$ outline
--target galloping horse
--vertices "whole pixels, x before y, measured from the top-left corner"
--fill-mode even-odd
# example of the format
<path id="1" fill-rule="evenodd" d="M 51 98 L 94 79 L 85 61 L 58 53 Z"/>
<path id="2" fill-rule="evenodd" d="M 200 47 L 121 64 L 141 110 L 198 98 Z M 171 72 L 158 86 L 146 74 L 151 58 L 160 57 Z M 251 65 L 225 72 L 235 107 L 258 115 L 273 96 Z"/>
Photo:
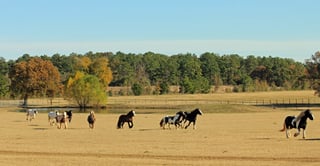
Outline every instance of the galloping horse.
<path id="1" fill-rule="evenodd" d="M 94 111 L 90 111 L 90 113 L 87 118 L 87 120 L 89 124 L 89 128 L 93 129 L 94 128 L 94 124 L 96 120 L 95 116 Z"/>
<path id="2" fill-rule="evenodd" d="M 200 115 L 202 115 L 203 114 L 201 110 L 198 108 L 196 108 L 196 109 L 189 113 L 187 112 L 185 112 L 186 116 L 184 124 L 185 123 L 188 121 L 189 121 L 188 125 L 184 127 L 186 128 L 185 129 L 189 128 L 188 127 L 191 123 L 192 121 L 193 125 L 193 129 L 196 129 L 196 121 L 198 113 Z"/>
<path id="3" fill-rule="evenodd" d="M 52 127 L 53 124 L 59 125 L 56 123 L 58 123 L 57 119 L 61 120 L 59 122 L 61 127 L 61 123 L 64 123 L 66 124 L 66 122 L 64 122 L 63 118 L 69 119 L 68 120 L 69 124 L 70 123 L 72 118 L 72 110 L 68 110 L 70 111 L 66 111 L 62 114 L 57 111 L 53 112 L 54 111 L 50 111 L 48 114 L 48 121 Z M 57 118 L 58 117 L 60 118 Z M 62 119 L 62 122 L 61 121 Z"/>
<path id="4" fill-rule="evenodd" d="M 68 110 L 70 111 L 64 111 L 66 112 L 69 123 L 71 123 L 72 117 L 72 110 Z"/>
<path id="5" fill-rule="evenodd" d="M 298 117 L 292 116 L 288 116 L 286 117 L 283 125 L 283 129 L 280 130 L 281 132 L 286 131 L 286 137 L 289 138 L 291 134 L 290 134 L 289 130 L 293 128 L 299 129 L 298 130 L 298 132 L 294 134 L 295 137 L 299 135 L 300 133 L 300 129 L 303 129 L 303 139 L 305 139 L 306 135 L 306 133 L 307 119 L 313 120 L 314 118 L 313 114 L 312 113 L 309 109 L 306 110 L 300 113 L 301 116 L 298 118 L 300 118 L 300 122 L 298 123 L 298 127 L 297 125 L 296 118 Z"/>
<path id="6" fill-rule="evenodd" d="M 29 109 L 27 110 L 26 111 L 26 120 L 32 121 L 30 120 L 35 119 L 36 114 L 38 114 L 38 111 L 33 109 Z"/>
<path id="7" fill-rule="evenodd" d="M 50 111 L 48 114 L 48 121 L 51 126 L 53 126 L 53 124 L 56 124 L 56 118 L 59 113 L 58 111 L 52 112 L 54 111 Z"/>
<path id="8" fill-rule="evenodd" d="M 119 116 L 118 122 L 117 125 L 118 130 L 119 128 L 123 128 L 124 123 L 127 122 L 130 129 L 131 128 L 133 127 L 133 118 L 135 115 L 135 111 L 132 110 L 125 115 L 124 114 Z"/>
<path id="9" fill-rule="evenodd" d="M 57 113 L 56 119 L 57 125 L 57 129 L 58 127 L 60 130 L 63 123 L 66 130 L 68 127 L 67 123 L 70 122 L 71 122 L 72 116 L 72 112 L 71 110 L 69 111 L 65 111 L 63 114 Z"/>
<path id="10" fill-rule="evenodd" d="M 181 122 L 185 119 L 186 116 L 184 112 L 180 111 L 178 112 L 177 112 L 175 116 L 166 116 L 161 119 L 160 124 L 160 128 L 161 126 L 164 130 L 165 129 L 165 125 L 168 124 L 168 128 L 170 129 L 170 125 L 173 124 L 177 127 L 176 128 L 180 126 L 181 126 Z"/>

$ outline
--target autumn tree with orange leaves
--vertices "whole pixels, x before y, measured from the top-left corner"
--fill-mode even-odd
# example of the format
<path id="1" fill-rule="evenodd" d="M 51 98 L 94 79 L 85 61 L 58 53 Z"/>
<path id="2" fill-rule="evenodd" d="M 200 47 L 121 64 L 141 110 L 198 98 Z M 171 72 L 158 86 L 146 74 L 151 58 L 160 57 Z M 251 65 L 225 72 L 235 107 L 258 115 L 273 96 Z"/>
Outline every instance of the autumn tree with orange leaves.
<path id="1" fill-rule="evenodd" d="M 11 84 L 10 88 L 13 93 L 22 95 L 24 101 L 23 105 L 27 107 L 28 101 L 28 97 L 38 95 L 42 96 L 47 95 L 53 97 L 57 93 L 61 92 L 63 86 L 62 85 L 60 79 L 60 74 L 58 70 L 50 61 L 42 59 L 38 57 L 28 59 L 27 61 L 22 61 L 15 64 L 12 68 L 9 74 L 9 78 L 11 79 Z"/>

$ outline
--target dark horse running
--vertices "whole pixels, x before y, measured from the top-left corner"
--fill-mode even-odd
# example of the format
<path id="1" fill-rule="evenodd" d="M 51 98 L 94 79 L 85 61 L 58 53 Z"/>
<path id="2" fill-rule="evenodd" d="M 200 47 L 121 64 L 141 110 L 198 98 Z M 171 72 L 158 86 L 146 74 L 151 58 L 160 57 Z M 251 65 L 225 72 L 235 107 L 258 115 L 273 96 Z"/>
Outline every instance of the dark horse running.
<path id="1" fill-rule="evenodd" d="M 94 111 L 90 111 L 90 113 L 87 118 L 87 120 L 89 124 L 89 128 L 93 129 L 94 127 L 95 122 L 96 120 Z"/>
<path id="2" fill-rule="evenodd" d="M 188 126 L 185 126 L 185 129 L 189 128 L 188 127 L 191 123 L 192 121 L 193 125 L 193 129 L 196 129 L 196 121 L 198 113 L 200 115 L 202 115 L 203 114 L 201 110 L 198 108 L 196 108 L 196 109 L 189 113 L 187 112 L 185 112 L 186 116 L 184 124 L 185 123 L 188 121 L 190 122 L 186 125 Z"/>
<path id="3" fill-rule="evenodd" d="M 293 128 L 297 128 L 298 130 L 298 132 L 294 134 L 295 137 L 299 135 L 300 133 L 300 129 L 303 129 L 303 139 L 305 139 L 306 135 L 305 131 L 306 129 L 307 123 L 307 119 L 313 120 L 314 118 L 313 114 L 312 113 L 309 109 L 306 110 L 300 113 L 301 114 L 297 117 L 293 116 L 288 116 L 286 117 L 283 125 L 283 129 L 280 130 L 281 132 L 286 131 L 286 137 L 289 138 L 290 136 L 289 130 Z M 300 118 L 298 125 L 297 127 L 298 118 Z"/>
<path id="4" fill-rule="evenodd" d="M 117 127 L 118 129 L 123 128 L 124 123 L 127 122 L 130 129 L 131 128 L 133 127 L 133 118 L 135 115 L 135 111 L 132 110 L 125 115 L 124 114 L 119 116 L 118 123 L 117 122 Z"/>

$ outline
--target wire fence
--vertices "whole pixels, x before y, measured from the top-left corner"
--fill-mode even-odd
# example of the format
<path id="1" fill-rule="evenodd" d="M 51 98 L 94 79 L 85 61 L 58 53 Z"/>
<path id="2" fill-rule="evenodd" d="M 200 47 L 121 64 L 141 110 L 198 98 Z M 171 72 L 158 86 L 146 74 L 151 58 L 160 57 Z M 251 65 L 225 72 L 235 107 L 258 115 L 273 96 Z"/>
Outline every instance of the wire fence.
<path id="1" fill-rule="evenodd" d="M 108 104 L 107 107 L 113 107 L 136 106 L 149 108 L 165 106 L 163 107 L 171 107 L 187 105 L 200 105 L 223 104 L 229 104 L 252 105 L 261 106 L 284 107 L 320 107 L 320 98 L 288 98 L 284 99 L 262 99 L 250 100 L 211 100 L 199 99 L 201 100 L 193 99 L 188 100 L 186 99 L 163 99 L 159 100 L 149 99 L 119 99 L 121 100 L 116 99 L 108 100 Z M 41 106 L 45 107 L 56 106 L 69 106 L 73 104 L 68 101 L 62 98 L 57 98 L 53 100 L 48 99 L 44 99 L 28 100 L 28 106 Z M 22 106 L 24 100 L 0 100 L 0 107 Z"/>

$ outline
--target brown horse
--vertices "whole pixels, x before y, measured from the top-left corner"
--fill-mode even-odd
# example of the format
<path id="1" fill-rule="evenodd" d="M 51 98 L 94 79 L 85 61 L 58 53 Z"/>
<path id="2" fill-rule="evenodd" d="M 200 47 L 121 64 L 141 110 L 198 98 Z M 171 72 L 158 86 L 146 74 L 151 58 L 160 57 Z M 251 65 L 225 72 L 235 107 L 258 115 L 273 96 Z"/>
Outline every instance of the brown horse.
<path id="1" fill-rule="evenodd" d="M 89 113 L 87 120 L 89 124 L 89 128 L 93 129 L 94 128 L 94 124 L 96 120 L 95 116 L 94 111 L 90 111 L 90 115 Z"/>
<path id="2" fill-rule="evenodd" d="M 118 123 L 117 122 L 117 127 L 118 129 L 123 128 L 124 123 L 127 122 L 130 129 L 131 128 L 133 127 L 133 118 L 135 115 L 135 111 L 132 110 L 125 115 L 124 114 L 119 116 Z"/>

